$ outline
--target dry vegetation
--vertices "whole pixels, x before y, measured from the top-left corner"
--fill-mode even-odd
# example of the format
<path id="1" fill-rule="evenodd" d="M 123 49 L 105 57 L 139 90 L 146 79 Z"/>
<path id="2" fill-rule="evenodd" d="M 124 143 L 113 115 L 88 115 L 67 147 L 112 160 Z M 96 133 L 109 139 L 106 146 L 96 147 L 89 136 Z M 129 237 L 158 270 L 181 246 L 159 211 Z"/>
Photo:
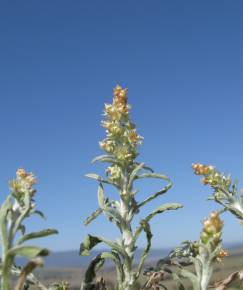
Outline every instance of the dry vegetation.
<path id="1" fill-rule="evenodd" d="M 36 276 L 46 284 L 50 284 L 55 281 L 59 281 L 61 280 L 70 282 L 70 290 L 75 290 L 80 289 L 80 285 L 84 274 L 85 269 L 73 268 L 44 268 L 36 270 Z M 226 257 L 223 264 L 216 264 L 214 272 L 212 282 L 220 280 L 226 277 L 231 273 L 240 269 L 243 269 L 243 253 L 243 249 L 241 248 L 233 249 L 228 251 L 232 254 L 228 257 Z M 114 284 L 116 278 L 115 273 L 115 269 L 111 268 L 106 268 L 99 272 L 100 276 L 104 277 L 108 287 L 112 290 L 115 289 Z M 170 289 L 176 289 L 175 284 L 170 278 L 164 283 Z M 238 289 L 242 288 L 242 283 L 234 283 L 229 289 Z M 140 280 L 141 286 L 146 281 L 144 275 Z M 188 290 L 191 289 L 189 282 L 188 285 Z M 31 286 L 30 290 L 35 290 L 35 288 Z"/>

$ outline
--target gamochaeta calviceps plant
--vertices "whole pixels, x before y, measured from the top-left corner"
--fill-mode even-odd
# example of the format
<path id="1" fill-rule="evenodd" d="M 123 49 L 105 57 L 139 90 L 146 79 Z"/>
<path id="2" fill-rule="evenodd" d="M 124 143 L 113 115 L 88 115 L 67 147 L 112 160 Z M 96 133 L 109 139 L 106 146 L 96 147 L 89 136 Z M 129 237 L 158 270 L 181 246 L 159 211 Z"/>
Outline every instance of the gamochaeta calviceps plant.
<path id="1" fill-rule="evenodd" d="M 105 104 L 104 114 L 106 119 L 102 121 L 102 125 L 106 130 L 106 138 L 100 142 L 100 146 L 106 153 L 94 159 L 94 161 L 105 162 L 109 164 L 103 177 L 96 174 L 87 174 L 87 176 L 98 181 L 98 200 L 99 208 L 84 222 L 87 224 L 103 213 L 110 223 L 114 223 L 118 228 L 121 234 L 118 240 L 113 241 L 101 236 L 88 235 L 81 245 L 80 250 L 80 255 L 89 255 L 90 250 L 99 243 L 104 243 L 110 250 L 99 254 L 90 264 L 87 270 L 81 287 L 83 290 L 94 289 L 96 282 L 96 271 L 102 266 L 106 259 L 112 260 L 115 266 L 117 275 L 117 289 L 122 290 L 134 290 L 138 288 L 138 279 L 142 271 L 145 260 L 149 252 L 151 245 L 152 234 L 149 222 L 156 215 L 169 210 L 175 210 L 182 207 L 180 204 L 176 203 L 163 204 L 148 215 L 140 220 L 138 225 L 134 226 L 133 220 L 143 206 L 165 193 L 171 188 L 172 182 L 167 176 L 156 173 L 142 162 L 138 162 L 136 159 L 138 155 L 138 147 L 142 141 L 142 137 L 138 135 L 135 125 L 131 120 L 129 114 L 130 106 L 127 102 L 127 89 L 123 89 L 119 86 L 116 86 L 112 104 Z M 139 200 L 138 192 L 134 186 L 134 181 L 148 178 L 156 178 L 166 183 L 162 189 L 157 192 L 150 195 L 144 200 Z M 137 241 L 143 231 L 146 237 L 146 245 L 141 255 L 139 262 L 135 266 L 134 257 Z M 104 185 L 113 186 L 117 191 L 117 198 L 112 200 L 105 196 L 104 191 Z"/>
<path id="2" fill-rule="evenodd" d="M 34 200 L 36 192 L 34 186 L 36 183 L 36 179 L 34 175 L 25 171 L 25 170 L 21 168 L 16 171 L 16 178 L 9 183 L 11 192 L 10 193 L 0 207 L 0 227 L 1 249 L 0 274 L 1 278 L 0 285 L 1 290 L 13 290 L 13 283 L 11 283 L 11 276 L 15 276 L 18 277 L 14 290 L 27 290 L 32 285 L 41 290 L 67 290 L 68 285 L 65 283 L 57 284 L 46 286 L 37 279 L 32 272 L 37 267 L 43 265 L 42 257 L 48 255 L 48 250 L 28 243 L 29 242 L 35 239 L 58 233 L 55 229 L 46 229 L 35 232 L 27 232 L 25 225 L 25 220 L 36 214 L 44 217 L 43 213 L 36 209 L 36 204 Z M 16 256 L 24 257 L 27 261 L 26 265 L 22 267 L 16 265 Z"/>

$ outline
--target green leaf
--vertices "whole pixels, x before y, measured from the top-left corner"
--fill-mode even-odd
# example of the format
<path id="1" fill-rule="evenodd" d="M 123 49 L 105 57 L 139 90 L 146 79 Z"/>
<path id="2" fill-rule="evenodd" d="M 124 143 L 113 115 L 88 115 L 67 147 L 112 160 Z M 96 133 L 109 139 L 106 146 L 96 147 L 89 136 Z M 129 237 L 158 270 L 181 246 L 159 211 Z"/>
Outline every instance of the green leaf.
<path id="1" fill-rule="evenodd" d="M 149 223 L 145 220 L 141 220 L 140 223 L 141 227 L 144 231 L 146 233 L 147 245 L 145 249 L 144 250 L 139 263 L 138 268 L 136 275 L 137 279 L 140 276 L 145 260 L 148 254 L 151 247 L 151 243 L 152 237 L 153 236 L 151 230 Z"/>
<path id="2" fill-rule="evenodd" d="M 136 177 L 138 172 L 144 167 L 144 163 L 141 163 L 137 165 L 131 173 L 130 176 L 128 185 L 128 189 L 131 189 L 132 187 L 133 182 Z"/>
<path id="3" fill-rule="evenodd" d="M 105 198 L 104 201 L 104 205 L 103 203 L 102 208 L 99 208 L 95 211 L 84 221 L 84 225 L 88 225 L 90 223 L 95 219 L 101 214 L 104 213 L 104 214 L 108 219 L 108 220 L 113 222 L 117 224 L 118 226 L 123 223 L 123 221 L 119 212 L 117 209 L 111 206 L 111 202 L 109 202 L 108 198 Z M 100 193 L 99 195 L 102 203 L 102 192 L 100 196 Z M 103 197 L 104 199 L 104 196 Z"/>
<path id="4" fill-rule="evenodd" d="M 196 275 L 188 271 L 188 270 L 183 269 L 180 271 L 180 275 L 185 278 L 188 278 L 191 282 L 193 286 L 193 289 L 196 290 L 200 290 L 201 288 L 199 284 L 199 282 Z"/>
<path id="5" fill-rule="evenodd" d="M 103 183 L 115 186 L 117 187 L 117 185 L 109 181 L 104 179 L 100 176 L 94 173 L 88 173 L 90 174 L 85 174 L 85 177 L 87 177 L 95 180 L 101 183 Z"/>
<path id="6" fill-rule="evenodd" d="M 172 183 L 171 182 L 159 191 L 155 193 L 140 203 L 138 204 L 138 208 L 143 206 L 156 198 L 161 195 L 165 193 L 172 187 Z"/>
<path id="7" fill-rule="evenodd" d="M 81 243 L 80 248 L 79 254 L 82 256 L 86 256 L 90 254 L 90 250 L 98 244 L 102 242 L 104 243 L 111 248 L 111 249 L 116 251 L 124 257 L 126 257 L 127 259 L 128 256 L 126 252 L 123 248 L 122 246 L 121 246 L 117 243 L 109 240 L 102 237 L 93 236 L 91 235 L 87 235 L 83 243 Z"/>
<path id="8" fill-rule="evenodd" d="M 152 173 L 154 173 L 154 170 L 150 167 L 146 165 L 145 166 L 144 164 L 143 169 L 151 172 Z"/>
<path id="9" fill-rule="evenodd" d="M 109 219 L 109 221 L 113 222 L 118 226 L 124 225 L 124 221 L 120 213 L 117 209 L 110 207 L 112 206 L 107 206 L 104 208 L 104 212 L 105 216 Z"/>
<path id="10" fill-rule="evenodd" d="M 150 178 L 155 178 L 162 179 L 168 181 L 170 181 L 170 178 L 165 175 L 160 174 L 151 172 L 152 173 L 145 173 L 138 175 L 137 175 L 135 179 Z"/>
<path id="11" fill-rule="evenodd" d="M 85 178 L 86 177 L 93 179 L 94 179 L 100 182 L 102 179 L 102 177 L 97 174 L 93 173 L 88 173 L 90 174 L 85 174 Z"/>
<path id="12" fill-rule="evenodd" d="M 225 205 L 225 208 L 233 214 L 238 218 L 241 220 L 243 220 L 243 213 L 239 210 L 233 206 L 229 205 Z"/>
<path id="13" fill-rule="evenodd" d="M 114 263 L 116 267 L 117 279 L 121 284 L 122 282 L 124 272 L 123 274 L 123 272 L 122 263 L 119 256 L 116 252 L 112 251 L 113 252 L 102 252 L 101 254 L 101 258 L 106 259 L 111 259 Z"/>
<path id="14" fill-rule="evenodd" d="M 86 237 L 83 243 L 81 243 L 80 248 L 79 254 L 82 256 L 88 256 L 90 254 L 90 250 L 98 244 L 102 242 L 103 241 L 99 238 L 95 236 L 90 235 L 86 235 L 88 236 Z"/>
<path id="15" fill-rule="evenodd" d="M 123 224 L 123 220 L 121 217 L 120 213 L 114 208 L 110 206 L 110 204 L 109 200 L 104 197 L 104 189 L 102 183 L 100 183 L 98 189 L 98 202 L 101 209 L 107 217 L 109 220 L 117 222 L 121 224 L 122 222 Z"/>
<path id="16" fill-rule="evenodd" d="M 102 183 L 100 183 L 98 189 L 98 201 L 100 208 L 93 212 L 91 216 L 86 219 L 85 223 L 86 225 L 96 218 L 98 216 L 103 212 L 107 218 L 111 221 L 116 223 L 119 224 L 123 223 L 123 221 L 117 209 L 111 206 L 111 202 L 104 196 L 104 189 Z"/>
<path id="17" fill-rule="evenodd" d="M 85 274 L 81 289 L 84 290 L 89 290 L 93 288 L 93 282 L 96 276 L 96 272 L 102 267 L 106 259 L 110 259 L 115 262 L 117 274 L 117 278 L 120 283 L 122 282 L 123 273 L 122 264 L 121 262 L 118 254 L 114 252 L 103 252 L 97 256 L 92 260 L 85 273 Z"/>
<path id="18" fill-rule="evenodd" d="M 92 260 L 87 269 L 85 273 L 81 289 L 85 290 L 86 289 L 90 289 L 91 284 L 96 276 L 96 271 L 104 264 L 104 260 L 101 256 L 101 254 L 99 254 Z"/>
<path id="19" fill-rule="evenodd" d="M 26 227 L 24 225 L 20 225 L 19 227 L 19 231 L 20 230 L 22 235 L 24 235 L 26 230 Z"/>
<path id="20" fill-rule="evenodd" d="M 98 189 L 98 202 L 101 209 L 103 210 L 105 206 L 105 203 L 104 190 L 103 186 L 100 182 Z"/>
<path id="21" fill-rule="evenodd" d="M 7 221 L 8 213 L 11 209 L 12 207 L 11 198 L 9 195 L 6 200 L 2 205 L 0 209 L 0 232 L 2 243 L 2 251 L 5 252 L 8 248 L 9 240 L 8 242 L 8 238 Z"/>
<path id="22" fill-rule="evenodd" d="M 106 259 L 110 259 L 116 262 L 121 262 L 118 258 L 119 256 L 114 254 L 113 252 L 102 252 L 101 254 L 101 258 Z"/>
<path id="23" fill-rule="evenodd" d="M 47 249 L 43 248 L 41 248 L 33 246 L 16 246 L 8 251 L 7 254 L 8 257 L 20 256 L 25 257 L 31 259 L 32 259 L 38 256 L 46 256 L 50 253 L 49 252 Z"/>
<path id="24" fill-rule="evenodd" d="M 30 233 L 23 236 L 18 240 L 17 245 L 20 245 L 21 244 L 27 240 L 39 238 L 49 236 L 49 235 L 58 234 L 58 231 L 54 229 L 46 229 L 44 230 Z"/>
<path id="25" fill-rule="evenodd" d="M 90 223 L 95 219 L 101 214 L 102 214 L 103 210 L 100 208 L 97 209 L 87 218 L 86 219 L 84 222 L 84 225 L 88 225 Z"/>
<path id="26" fill-rule="evenodd" d="M 118 162 L 114 157 L 107 155 L 101 155 L 96 157 L 90 162 L 93 163 L 94 163 L 98 161 L 101 162 L 115 163 L 119 163 Z"/>
<path id="27" fill-rule="evenodd" d="M 37 214 L 38 215 L 45 220 L 46 220 L 46 218 L 43 212 L 39 211 L 40 210 L 36 210 L 32 213 L 34 214 Z"/>
<path id="28" fill-rule="evenodd" d="M 11 198 L 9 195 L 6 200 L 2 205 L 0 209 L 0 223 L 4 222 L 5 221 L 6 221 L 7 216 L 8 212 L 12 207 Z"/>
<path id="29" fill-rule="evenodd" d="M 143 206 L 154 199 L 161 195 L 165 193 L 171 188 L 173 184 L 169 178 L 167 176 L 155 173 L 144 173 L 146 174 L 137 175 L 135 179 L 146 178 L 155 178 L 164 180 L 168 181 L 168 184 L 160 190 L 157 192 L 153 194 L 143 201 L 138 204 L 138 208 Z"/>
<path id="30" fill-rule="evenodd" d="M 148 223 L 155 215 L 160 214 L 166 211 L 171 210 L 176 210 L 183 207 L 181 204 L 177 203 L 171 203 L 167 204 L 164 204 L 159 207 L 145 218 L 145 219 Z"/>

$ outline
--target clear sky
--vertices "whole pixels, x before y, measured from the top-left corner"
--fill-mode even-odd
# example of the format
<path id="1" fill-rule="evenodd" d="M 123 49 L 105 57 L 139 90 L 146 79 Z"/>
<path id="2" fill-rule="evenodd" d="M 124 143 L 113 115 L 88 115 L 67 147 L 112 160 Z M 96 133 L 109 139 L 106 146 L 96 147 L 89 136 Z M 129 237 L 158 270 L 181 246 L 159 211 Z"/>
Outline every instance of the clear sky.
<path id="1" fill-rule="evenodd" d="M 0 201 L 8 194 L 8 179 L 13 178 L 18 167 L 23 167 L 37 175 L 39 181 L 37 199 L 39 209 L 44 211 L 48 219 L 44 222 L 35 217 L 28 225 L 33 230 L 49 227 L 59 228 L 60 235 L 40 240 L 40 244 L 55 250 L 78 249 L 80 243 L 88 232 L 102 234 L 113 239 L 119 233 L 102 218 L 85 228 L 81 222 L 97 207 L 97 183 L 82 176 L 89 172 L 102 172 L 102 166 L 90 164 L 91 158 L 102 153 L 97 142 L 104 137 L 104 131 L 100 126 L 103 104 L 111 101 L 113 87 L 118 83 L 129 88 L 129 101 L 132 105 L 132 118 L 136 122 L 139 134 L 145 137 L 139 158 L 159 172 L 169 175 L 175 184 L 169 193 L 146 208 L 143 215 L 164 202 L 181 202 L 185 207 L 179 211 L 167 213 L 158 217 L 151 223 L 154 235 L 153 246 L 158 248 L 176 245 L 186 239 L 197 239 L 201 228 L 201 222 L 211 210 L 218 208 L 216 204 L 204 201 L 209 194 L 209 189 L 200 184 L 199 178 L 194 176 L 190 167 L 192 162 L 210 163 L 238 178 L 243 182 L 243 137 L 242 133 L 243 115 L 243 1 L 207 0 L 203 1 L 159 0 L 104 0 L 71 0 L 30 0 L 14 1 L 1 0 L 0 6 Z M 225 225 L 224 238 L 226 242 L 243 241 L 243 228 L 229 214 L 225 214 Z M 142 182 L 141 199 L 161 186 L 158 182 L 149 181 L 146 185 Z M 140 245 L 145 243 L 141 238 Z"/>

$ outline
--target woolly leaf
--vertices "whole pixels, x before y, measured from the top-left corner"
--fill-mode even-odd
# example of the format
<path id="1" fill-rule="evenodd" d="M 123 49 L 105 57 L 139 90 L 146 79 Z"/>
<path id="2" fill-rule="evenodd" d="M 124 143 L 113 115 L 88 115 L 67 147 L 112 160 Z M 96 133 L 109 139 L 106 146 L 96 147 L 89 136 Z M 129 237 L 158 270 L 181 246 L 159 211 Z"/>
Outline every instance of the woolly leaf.
<path id="1" fill-rule="evenodd" d="M 167 204 L 164 204 L 159 207 L 145 218 L 145 219 L 147 222 L 151 220 L 155 215 L 162 213 L 169 210 L 176 210 L 183 207 L 181 204 L 175 203 L 171 203 Z"/>
<path id="2" fill-rule="evenodd" d="M 102 179 L 102 177 L 94 173 L 88 173 L 90 174 L 85 174 L 85 178 L 86 177 L 93 179 L 94 179 L 100 182 Z"/>
<path id="3" fill-rule="evenodd" d="M 101 209 L 103 209 L 105 207 L 105 203 L 104 190 L 102 185 L 100 182 L 98 189 L 98 202 Z"/>
<path id="4" fill-rule="evenodd" d="M 180 276 L 185 277 L 183 278 L 188 278 L 191 282 L 193 286 L 193 289 L 196 290 L 200 290 L 201 288 L 199 284 L 197 276 L 191 272 L 187 271 L 189 270 L 182 269 L 180 272 Z"/>
<path id="5" fill-rule="evenodd" d="M 90 223 L 95 219 L 103 212 L 101 208 L 96 209 L 87 219 L 86 217 L 86 220 L 84 221 L 84 225 L 88 225 Z"/>
<path id="6" fill-rule="evenodd" d="M 117 243 L 109 240 L 102 237 L 93 236 L 88 234 L 83 243 L 81 243 L 80 248 L 80 252 L 79 252 L 81 256 L 85 256 L 89 255 L 91 249 L 97 245 L 97 244 L 102 242 L 108 246 L 113 250 L 114 250 L 120 254 L 124 257 L 129 257 L 124 249 L 124 248 Z"/>
<path id="7" fill-rule="evenodd" d="M 2 227 L 2 222 L 3 224 L 5 220 L 6 221 L 7 216 L 8 212 L 11 208 L 12 206 L 11 199 L 9 196 L 4 203 L 2 205 L 0 209 L 0 223 Z"/>
<path id="8" fill-rule="evenodd" d="M 90 250 L 102 241 L 101 239 L 95 236 L 89 235 L 87 235 L 83 243 L 81 243 L 80 248 L 79 254 L 82 256 L 88 256 L 90 254 Z"/>
<path id="9" fill-rule="evenodd" d="M 136 276 L 138 278 L 140 276 L 141 272 L 142 269 L 146 258 L 148 254 L 151 247 L 151 243 L 152 237 L 153 236 L 151 230 L 149 223 L 145 220 L 141 220 L 140 223 L 140 224 L 142 228 L 146 234 L 147 244 L 146 248 L 144 250 L 142 255 L 138 266 L 138 270 Z"/>
<path id="10" fill-rule="evenodd" d="M 101 254 L 100 254 L 97 256 L 92 260 L 85 273 L 84 279 L 82 285 L 82 289 L 89 289 L 88 286 L 90 286 L 90 285 L 96 276 L 96 271 L 104 264 L 104 260 L 101 256 Z"/>
<path id="11" fill-rule="evenodd" d="M 33 232 L 25 235 L 20 238 L 17 243 L 19 245 L 28 240 L 33 239 L 39 238 L 55 234 L 58 234 L 58 231 L 54 229 L 46 229 L 44 230 L 36 232 Z"/>
<path id="12" fill-rule="evenodd" d="M 144 163 L 139 163 L 134 169 L 130 175 L 128 186 L 129 190 L 132 186 L 133 182 L 136 177 L 138 172 L 144 167 Z"/>
<path id="13" fill-rule="evenodd" d="M 146 199 L 142 202 L 138 204 L 138 208 L 143 206 L 159 196 L 165 193 L 172 187 L 172 183 L 171 182 L 159 191 L 155 193 Z"/>
<path id="14" fill-rule="evenodd" d="M 38 215 L 45 220 L 46 220 L 46 218 L 44 214 L 44 213 L 39 210 L 35 210 L 33 213 L 33 214 L 37 214 Z"/>
<path id="15" fill-rule="evenodd" d="M 101 183 L 103 183 L 115 186 L 117 187 L 117 185 L 109 181 L 104 179 L 100 176 L 94 173 L 88 173 L 90 174 L 85 174 L 85 177 L 87 177 L 95 180 Z"/>
<path id="16" fill-rule="evenodd" d="M 139 202 L 138 207 L 142 207 L 143 206 L 154 199 L 163 194 L 167 192 L 172 186 L 173 185 L 171 181 L 167 176 L 155 173 L 146 173 L 144 174 L 138 175 L 134 178 L 136 179 L 143 178 L 155 178 L 164 180 L 168 181 L 168 184 L 159 191 L 153 194 L 146 199 L 140 203 Z"/>
<path id="17" fill-rule="evenodd" d="M 19 256 L 25 257 L 31 259 L 32 259 L 38 256 L 46 256 L 50 253 L 49 252 L 47 249 L 43 248 L 41 248 L 33 246 L 17 246 L 11 249 L 7 252 L 7 255 L 10 259 L 10 257 Z"/>
<path id="18" fill-rule="evenodd" d="M 170 181 L 169 177 L 168 177 L 165 175 L 160 174 L 152 172 L 150 173 L 145 173 L 138 175 L 137 175 L 135 179 L 150 178 L 155 178 L 162 179 L 168 181 Z"/>
<path id="19" fill-rule="evenodd" d="M 117 160 L 111 156 L 107 155 L 101 155 L 96 157 L 90 162 L 93 163 L 94 163 L 98 161 L 101 162 L 116 163 L 117 163 Z"/>

